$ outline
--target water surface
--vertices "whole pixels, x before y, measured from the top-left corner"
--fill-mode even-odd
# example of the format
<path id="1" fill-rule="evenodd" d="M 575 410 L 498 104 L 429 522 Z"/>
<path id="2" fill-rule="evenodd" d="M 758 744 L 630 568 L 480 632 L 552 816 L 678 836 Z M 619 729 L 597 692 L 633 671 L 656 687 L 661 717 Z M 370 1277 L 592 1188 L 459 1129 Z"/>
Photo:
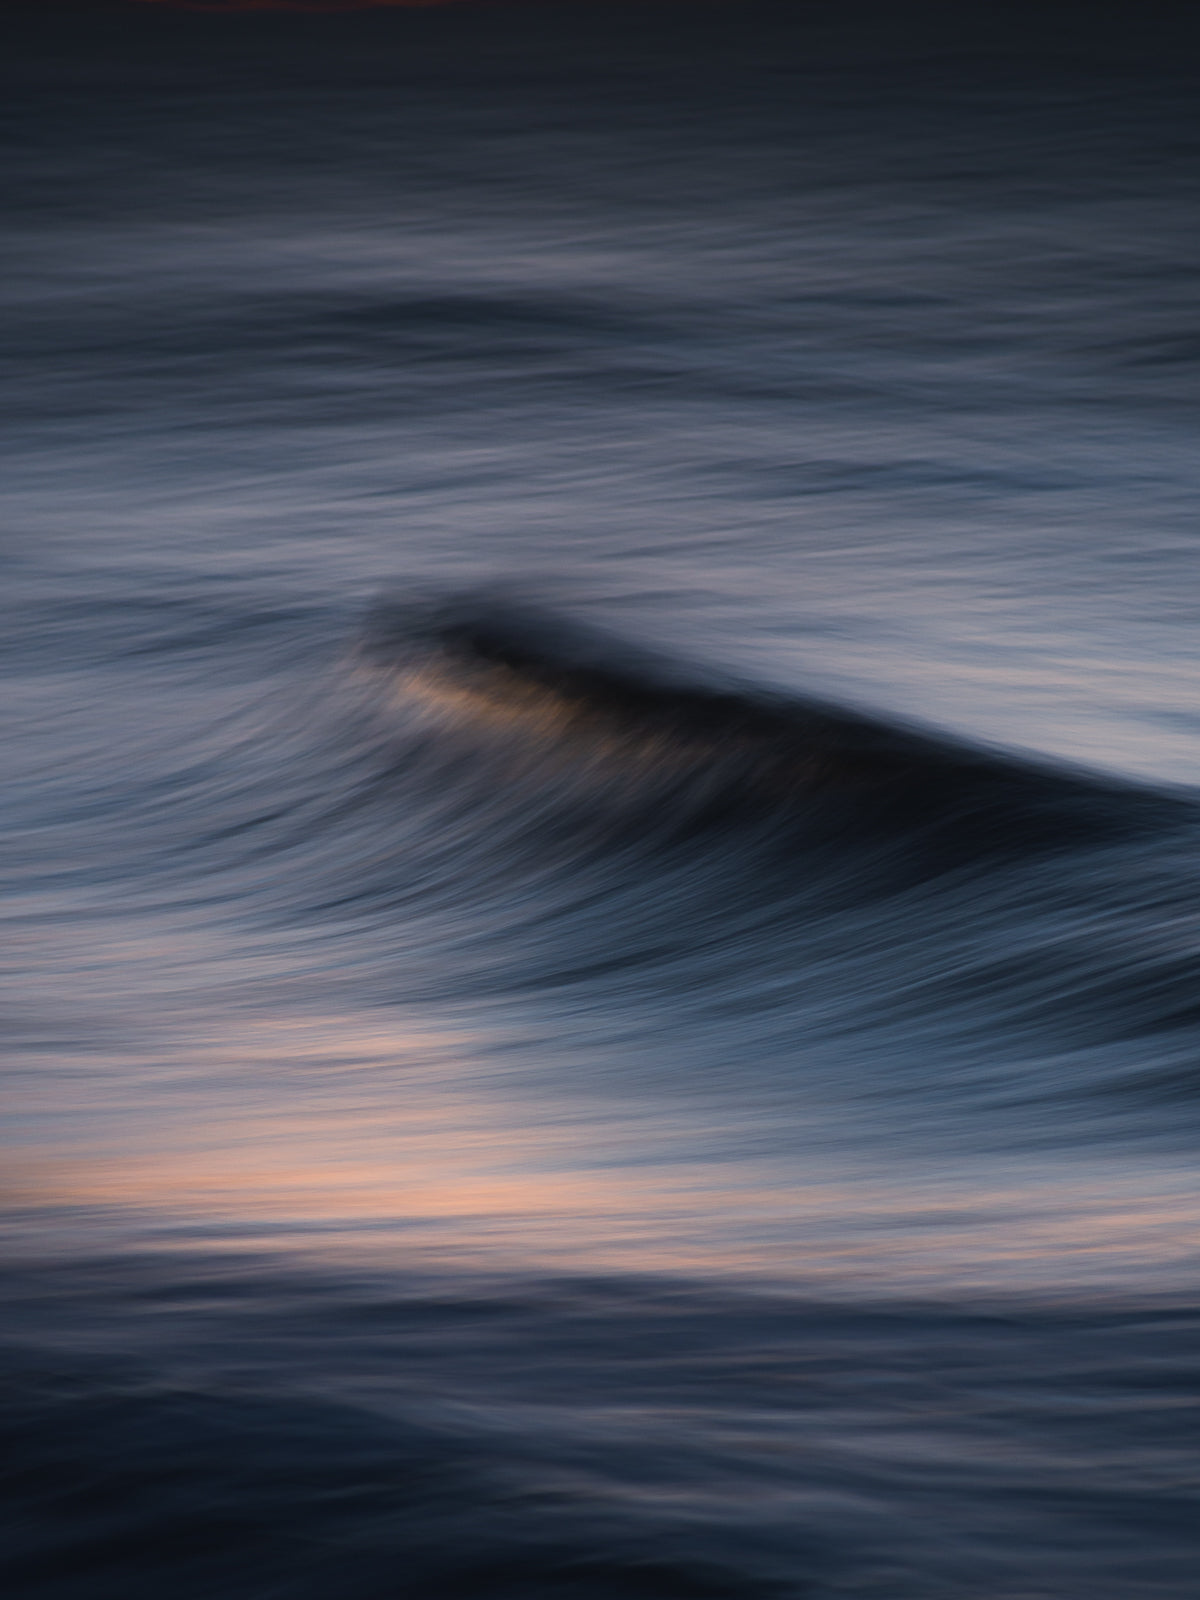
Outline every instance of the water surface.
<path id="1" fill-rule="evenodd" d="M 9 1119 L 4 1158 L 16 1588 L 33 1596 L 430 1596 L 1181 1597 L 1194 1590 L 1197 1032 L 1196 250 L 1194 82 L 1178 61 L 1019 54 L 813 41 L 779 15 L 650 23 L 409 16 L 334 25 L 192 20 L 172 34 L 33 40 L 9 70 L 18 140 L 7 162 L 4 542 Z"/>

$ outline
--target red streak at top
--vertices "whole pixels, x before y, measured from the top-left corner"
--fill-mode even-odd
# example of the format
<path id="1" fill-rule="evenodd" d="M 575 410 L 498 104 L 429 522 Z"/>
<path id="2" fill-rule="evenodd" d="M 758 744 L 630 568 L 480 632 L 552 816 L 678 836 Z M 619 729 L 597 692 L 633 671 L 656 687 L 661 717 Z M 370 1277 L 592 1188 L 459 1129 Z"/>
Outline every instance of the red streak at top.
<path id="1" fill-rule="evenodd" d="M 135 0 L 136 3 L 170 9 L 223 14 L 258 12 L 329 13 L 385 9 L 419 9 L 463 3 L 463 0 Z M 472 4 L 497 4 L 502 0 L 470 0 Z"/>

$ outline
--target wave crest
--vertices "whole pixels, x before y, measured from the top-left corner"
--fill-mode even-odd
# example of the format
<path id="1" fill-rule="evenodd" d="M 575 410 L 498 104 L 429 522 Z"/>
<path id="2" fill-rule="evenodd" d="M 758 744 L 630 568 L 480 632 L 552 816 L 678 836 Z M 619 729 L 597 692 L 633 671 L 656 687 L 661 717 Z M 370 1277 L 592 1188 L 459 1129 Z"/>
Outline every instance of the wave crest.
<path id="1" fill-rule="evenodd" d="M 857 711 L 724 678 L 704 665 L 669 659 L 555 612 L 497 595 L 477 593 L 429 602 L 379 604 L 371 614 L 360 658 L 385 674 L 407 710 L 444 731 L 476 741 L 476 755 L 572 769 L 584 784 L 648 785 L 660 803 L 674 803 L 694 823 L 698 812 L 727 825 L 737 815 L 846 833 L 928 836 L 977 854 L 1076 846 L 1180 815 L 1186 804 L 1151 791 L 980 748 Z"/>

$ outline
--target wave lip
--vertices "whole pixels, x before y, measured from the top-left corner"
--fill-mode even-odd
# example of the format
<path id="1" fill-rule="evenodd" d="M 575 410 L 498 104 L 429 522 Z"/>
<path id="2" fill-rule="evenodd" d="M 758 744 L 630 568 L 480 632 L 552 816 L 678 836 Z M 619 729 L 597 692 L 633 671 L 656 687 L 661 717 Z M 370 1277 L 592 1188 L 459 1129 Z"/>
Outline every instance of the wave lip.
<path id="1" fill-rule="evenodd" d="M 397 676 L 406 697 L 461 732 L 498 736 L 503 749 L 533 758 L 576 759 L 594 779 L 599 768 L 675 786 L 674 799 L 694 813 L 696 801 L 728 822 L 733 812 L 846 827 L 919 835 L 935 830 L 945 845 L 952 835 L 973 853 L 1078 845 L 1191 815 L 1188 803 L 1128 784 L 982 748 L 855 710 L 732 680 L 698 663 L 676 661 L 541 607 L 493 593 L 475 593 L 430 602 L 381 604 L 371 613 L 363 657 Z"/>

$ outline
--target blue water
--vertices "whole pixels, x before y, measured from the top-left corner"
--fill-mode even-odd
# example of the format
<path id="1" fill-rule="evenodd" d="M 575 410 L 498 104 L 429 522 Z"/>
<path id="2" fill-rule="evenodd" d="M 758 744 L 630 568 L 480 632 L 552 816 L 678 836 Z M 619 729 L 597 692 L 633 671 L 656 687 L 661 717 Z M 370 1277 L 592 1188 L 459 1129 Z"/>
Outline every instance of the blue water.
<path id="1" fill-rule="evenodd" d="M 862 36 L 773 11 L 670 10 L 243 19 L 104 14 L 25 29 L 6 69 L 4 568 L 4 1008 L 10 1095 L 3 1168 L 9 1592 L 42 1600 L 607 1596 L 921 1600 L 1184 1600 L 1196 1591 L 1200 789 L 1195 82 L 1169 50 L 1076 49 L 1070 30 L 1021 53 L 917 28 Z"/>

